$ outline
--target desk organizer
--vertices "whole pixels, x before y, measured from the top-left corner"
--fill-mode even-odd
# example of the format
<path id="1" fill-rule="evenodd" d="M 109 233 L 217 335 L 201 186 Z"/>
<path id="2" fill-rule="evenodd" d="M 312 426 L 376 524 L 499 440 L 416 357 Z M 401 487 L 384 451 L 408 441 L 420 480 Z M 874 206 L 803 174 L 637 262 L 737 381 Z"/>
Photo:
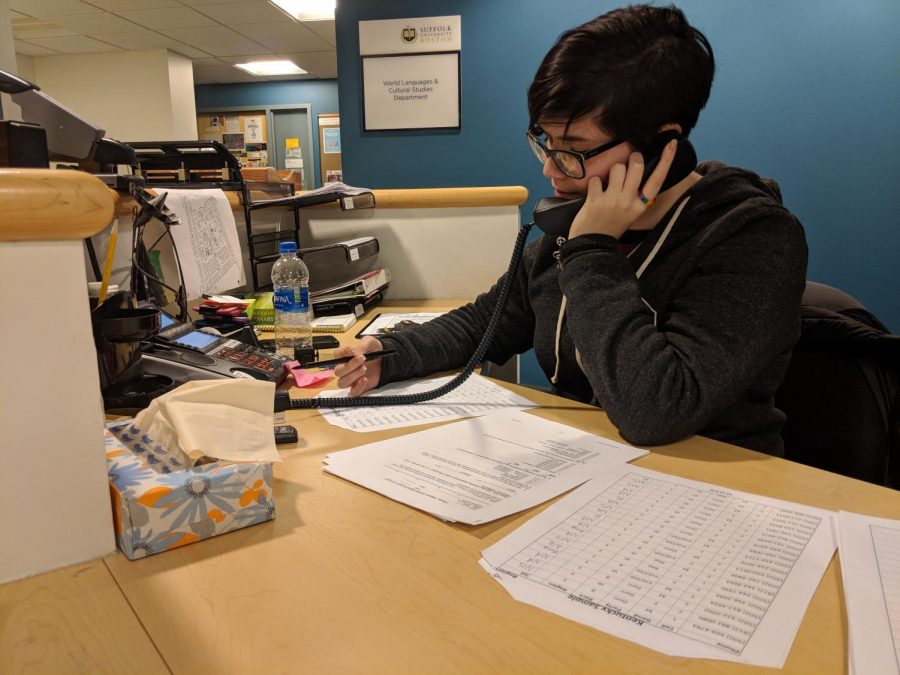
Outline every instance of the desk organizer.
<path id="1" fill-rule="evenodd" d="M 167 452 L 128 421 L 109 424 L 105 430 L 105 446 L 116 539 L 119 548 L 131 561 L 247 526 L 273 519 L 275 514 L 272 467 L 270 463 L 249 463 L 218 462 L 187 468 L 179 468 L 175 459 L 165 459 Z"/>

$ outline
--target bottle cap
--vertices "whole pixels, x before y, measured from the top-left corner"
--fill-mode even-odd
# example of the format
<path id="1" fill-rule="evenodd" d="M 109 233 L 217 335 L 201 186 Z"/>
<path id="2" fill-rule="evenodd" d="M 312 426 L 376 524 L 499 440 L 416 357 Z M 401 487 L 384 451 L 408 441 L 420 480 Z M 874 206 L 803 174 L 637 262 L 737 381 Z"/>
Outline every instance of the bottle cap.
<path id="1" fill-rule="evenodd" d="M 294 242 L 281 242 L 279 247 L 279 251 L 281 254 L 288 253 L 296 253 L 297 249 L 297 244 Z"/>

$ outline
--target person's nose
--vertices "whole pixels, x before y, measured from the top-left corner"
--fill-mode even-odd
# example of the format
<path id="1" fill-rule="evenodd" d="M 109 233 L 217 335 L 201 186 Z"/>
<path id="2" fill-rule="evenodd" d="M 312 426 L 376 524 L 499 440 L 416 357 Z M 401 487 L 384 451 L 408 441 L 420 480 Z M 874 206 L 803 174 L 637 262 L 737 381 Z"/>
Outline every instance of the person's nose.
<path id="1" fill-rule="evenodd" d="M 545 159 L 543 165 L 543 175 L 549 179 L 557 179 L 566 177 L 564 173 L 559 168 L 549 155 Z"/>

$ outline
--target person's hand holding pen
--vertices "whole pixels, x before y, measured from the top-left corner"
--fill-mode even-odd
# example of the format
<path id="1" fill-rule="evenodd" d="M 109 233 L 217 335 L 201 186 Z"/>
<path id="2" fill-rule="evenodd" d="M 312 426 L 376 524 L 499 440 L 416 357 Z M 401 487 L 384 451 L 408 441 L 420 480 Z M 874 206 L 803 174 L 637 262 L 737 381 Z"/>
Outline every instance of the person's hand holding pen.
<path id="1" fill-rule="evenodd" d="M 352 345 L 341 347 L 335 351 L 335 357 L 354 357 L 348 362 L 338 365 L 334 369 L 334 375 L 338 378 L 337 385 L 342 388 L 350 388 L 350 396 L 358 396 L 378 386 L 380 380 L 381 366 L 381 359 L 365 360 L 364 354 L 377 351 L 381 351 L 385 348 L 379 340 L 371 336 L 366 336 Z"/>

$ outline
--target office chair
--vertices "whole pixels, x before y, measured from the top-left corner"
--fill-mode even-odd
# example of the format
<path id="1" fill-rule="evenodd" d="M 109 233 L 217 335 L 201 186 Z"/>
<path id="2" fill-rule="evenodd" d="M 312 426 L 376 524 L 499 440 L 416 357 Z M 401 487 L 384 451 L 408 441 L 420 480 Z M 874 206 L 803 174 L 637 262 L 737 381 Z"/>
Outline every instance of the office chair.
<path id="1" fill-rule="evenodd" d="M 787 459 L 866 481 L 892 487 L 900 485 L 900 336 L 892 335 L 883 324 L 854 298 L 841 290 L 808 281 L 802 302 L 801 333 L 783 382 L 776 394 L 776 406 L 787 414 L 787 422 L 782 432 Z"/>

